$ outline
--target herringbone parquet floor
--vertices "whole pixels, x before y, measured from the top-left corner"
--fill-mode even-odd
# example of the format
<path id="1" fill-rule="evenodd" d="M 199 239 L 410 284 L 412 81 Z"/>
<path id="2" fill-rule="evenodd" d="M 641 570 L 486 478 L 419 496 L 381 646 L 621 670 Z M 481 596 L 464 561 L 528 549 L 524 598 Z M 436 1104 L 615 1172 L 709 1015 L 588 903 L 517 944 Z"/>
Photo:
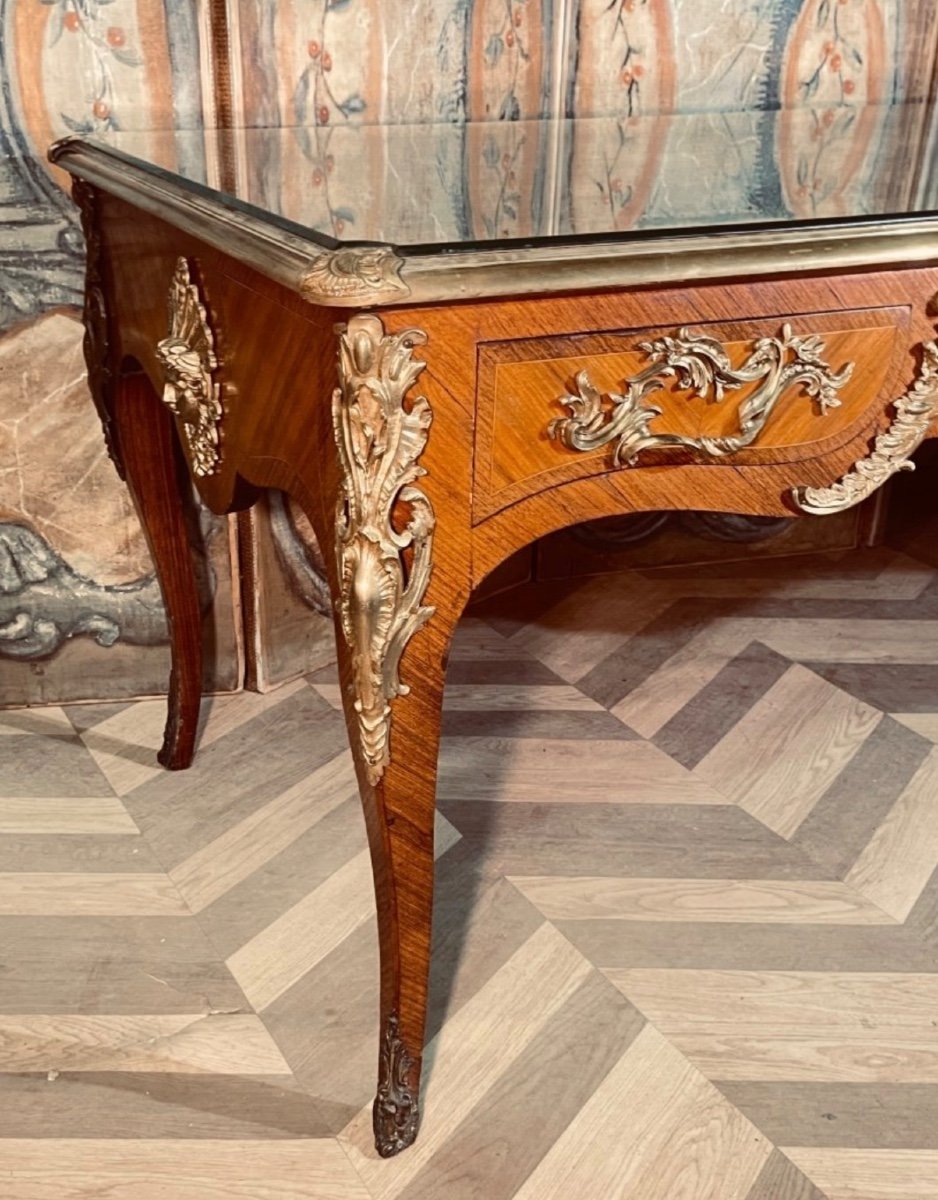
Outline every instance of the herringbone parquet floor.
<path id="1" fill-rule="evenodd" d="M 369 1110 L 375 1071 L 376 951 L 369 864 L 335 683 L 328 675 L 212 702 L 195 768 L 171 775 L 154 765 L 162 703 L 0 712 L 0 1197 L 16 1200 L 268 1200 L 938 1200 L 938 569 L 888 548 L 822 559 L 617 577 L 519 591 L 479 609 L 463 623 L 450 667 L 441 768 L 435 954 L 423 1132 L 413 1150 L 385 1163 L 370 1149 Z"/>

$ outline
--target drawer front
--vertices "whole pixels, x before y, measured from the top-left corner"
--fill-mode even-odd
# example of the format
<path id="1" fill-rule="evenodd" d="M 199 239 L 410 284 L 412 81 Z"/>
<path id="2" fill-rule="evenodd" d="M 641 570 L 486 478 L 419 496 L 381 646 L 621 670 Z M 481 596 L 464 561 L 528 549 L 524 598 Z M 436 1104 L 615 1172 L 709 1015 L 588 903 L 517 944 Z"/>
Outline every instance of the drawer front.
<path id="1" fill-rule="evenodd" d="M 526 497 L 563 482 L 607 472 L 686 462 L 753 465 L 795 461 L 836 449 L 868 425 L 898 393 L 912 373 L 908 307 L 890 307 L 666 328 L 662 327 L 486 342 L 479 351 L 474 517 L 478 521 Z"/>

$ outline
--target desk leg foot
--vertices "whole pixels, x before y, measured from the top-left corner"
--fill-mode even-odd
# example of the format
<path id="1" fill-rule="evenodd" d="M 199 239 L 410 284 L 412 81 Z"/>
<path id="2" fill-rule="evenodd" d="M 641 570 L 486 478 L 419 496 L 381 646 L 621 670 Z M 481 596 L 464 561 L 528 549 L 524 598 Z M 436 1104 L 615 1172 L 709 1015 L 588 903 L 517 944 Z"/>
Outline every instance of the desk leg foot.
<path id="1" fill-rule="evenodd" d="M 392 1012 L 387 1019 L 381 1045 L 378 1089 L 373 1108 L 373 1121 L 376 1149 L 381 1157 L 392 1157 L 412 1144 L 416 1138 L 419 1122 L 419 1094 L 411 1082 L 416 1065 L 400 1037 L 398 1014 Z M 419 1089 L 419 1069 L 416 1082 Z"/>
<path id="2" fill-rule="evenodd" d="M 162 745 L 157 755 L 158 762 L 168 770 L 181 770 L 189 768 L 193 760 L 201 697 L 201 678 L 193 682 L 191 674 L 179 680 L 174 666 L 170 674 L 168 690 L 168 710 Z"/>
<path id="3" fill-rule="evenodd" d="M 185 769 L 193 759 L 201 695 L 201 612 L 182 504 L 183 489 L 189 486 L 183 471 L 172 417 L 143 373 L 123 375 L 116 390 L 114 416 L 124 473 L 150 549 L 162 592 L 170 634 L 172 665 L 169 688 L 167 725 L 158 761 L 170 770 Z"/>

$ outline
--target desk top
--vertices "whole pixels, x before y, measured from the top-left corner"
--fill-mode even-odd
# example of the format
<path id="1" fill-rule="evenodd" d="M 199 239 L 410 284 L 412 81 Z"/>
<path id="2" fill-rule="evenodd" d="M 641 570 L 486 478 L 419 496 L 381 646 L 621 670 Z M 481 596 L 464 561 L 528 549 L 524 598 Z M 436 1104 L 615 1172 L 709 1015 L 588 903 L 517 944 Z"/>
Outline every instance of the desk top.
<path id="1" fill-rule="evenodd" d="M 51 158 L 73 173 L 232 254 L 318 303 L 354 307 L 758 275 L 921 262 L 938 258 L 938 213 L 926 155 L 909 155 L 911 127 L 920 143 L 926 113 L 922 104 L 853 104 L 845 94 L 838 101 L 770 111 L 658 113 L 575 119 L 401 126 L 316 126 L 133 133 L 111 131 L 68 138 L 52 147 Z"/>

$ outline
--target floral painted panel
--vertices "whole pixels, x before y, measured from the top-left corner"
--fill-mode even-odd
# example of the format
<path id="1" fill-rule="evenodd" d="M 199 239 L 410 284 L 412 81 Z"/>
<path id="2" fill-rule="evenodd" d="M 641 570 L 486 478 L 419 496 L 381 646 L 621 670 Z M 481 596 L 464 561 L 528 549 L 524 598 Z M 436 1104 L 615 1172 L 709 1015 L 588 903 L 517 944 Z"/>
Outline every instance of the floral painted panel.
<path id="1" fill-rule="evenodd" d="M 237 124 L 294 127 L 293 139 L 271 139 L 264 154 L 243 155 L 253 200 L 299 213 L 313 227 L 338 234 L 351 232 L 367 207 L 370 232 L 380 211 L 387 229 L 411 229 L 410 240 L 421 241 L 420 229 L 455 229 L 479 237 L 522 236 L 545 232 L 542 199 L 550 146 L 539 127 L 516 125 L 551 112 L 556 33 L 553 0 L 416 0 L 403 6 L 382 0 L 294 0 L 290 3 L 235 5 L 241 42 L 242 97 L 235 115 Z M 492 123 L 484 132 L 467 125 L 464 138 L 436 141 L 416 127 L 410 142 L 398 136 L 388 171 L 368 148 L 379 135 L 357 133 L 362 126 L 413 126 L 481 121 Z M 356 163 L 354 172 L 336 171 L 336 163 Z M 463 185 L 467 174 L 475 180 L 470 194 Z M 296 195 L 283 197 L 282 188 L 293 188 Z M 349 150 L 360 138 L 361 152 Z"/>
<path id="2" fill-rule="evenodd" d="M 146 129 L 199 125 L 202 107 L 199 56 L 193 6 L 170 4 L 164 9 L 162 0 L 73 0 L 0 0 L 0 70 L 7 85 L 0 92 L 0 125 L 4 151 L 0 161 L 0 193 L 15 199 L 0 212 L 0 268 L 4 299 L 0 307 L 0 327 L 61 302 L 80 302 L 82 247 L 75 210 L 66 193 L 67 179 L 46 164 L 46 148 L 56 138 L 72 132 L 91 132 L 116 128 Z"/>
<path id="3" fill-rule="evenodd" d="M 87 395 L 77 306 L 82 298 L 83 246 L 75 210 L 64 188 L 66 178 L 46 165 L 47 144 L 66 133 L 199 125 L 203 111 L 195 6 L 151 0 L 0 0 L 0 65 L 5 85 L 0 91 L 0 296 L 0 516 L 0 705 L 154 693 L 166 689 L 167 624 L 143 536 L 125 488 L 106 457 L 99 423 Z M 192 532 L 206 615 L 213 633 L 206 678 L 210 688 L 230 689 L 240 684 L 240 638 L 229 522 L 204 515 Z"/>
<path id="4" fill-rule="evenodd" d="M 566 152 L 563 187 L 570 193 L 560 224 L 565 231 L 597 226 L 600 210 L 608 212 L 608 229 L 791 216 L 836 215 L 847 207 L 901 207 L 910 202 L 914 163 L 924 142 L 923 105 L 896 106 L 895 101 L 922 99 L 935 55 L 938 9 L 919 0 L 731 0 L 719 4 L 682 0 L 623 0 L 613 6 L 602 0 L 573 0 L 577 9 L 568 56 L 567 111 L 571 114 L 616 114 L 619 130 L 578 130 Z M 635 184 L 650 172 L 655 176 L 650 188 Z M 657 89 L 648 89 L 650 57 Z M 662 37 L 668 17 L 671 37 Z M 622 186 L 617 206 L 615 184 Z"/>
<path id="5" fill-rule="evenodd" d="M 637 0 L 579 0 L 567 93 L 569 115 L 616 117 L 615 121 L 580 122 L 569 130 L 561 219 L 562 232 L 577 232 L 580 228 L 620 230 L 631 228 L 645 213 L 659 177 L 676 99 L 675 38 L 674 14 L 669 4 Z"/>
<path id="6" fill-rule="evenodd" d="M 544 206 L 548 182 L 544 177 L 552 147 L 548 128 L 536 118 L 550 112 L 550 51 L 552 46 L 553 16 L 551 9 L 528 0 L 498 0 L 473 6 L 466 51 L 468 103 L 466 116 L 472 123 L 467 130 L 464 160 L 471 170 L 462 169 L 472 184 L 466 200 L 466 221 L 470 236 L 486 239 L 537 235 L 550 232 L 549 215 Z"/>

